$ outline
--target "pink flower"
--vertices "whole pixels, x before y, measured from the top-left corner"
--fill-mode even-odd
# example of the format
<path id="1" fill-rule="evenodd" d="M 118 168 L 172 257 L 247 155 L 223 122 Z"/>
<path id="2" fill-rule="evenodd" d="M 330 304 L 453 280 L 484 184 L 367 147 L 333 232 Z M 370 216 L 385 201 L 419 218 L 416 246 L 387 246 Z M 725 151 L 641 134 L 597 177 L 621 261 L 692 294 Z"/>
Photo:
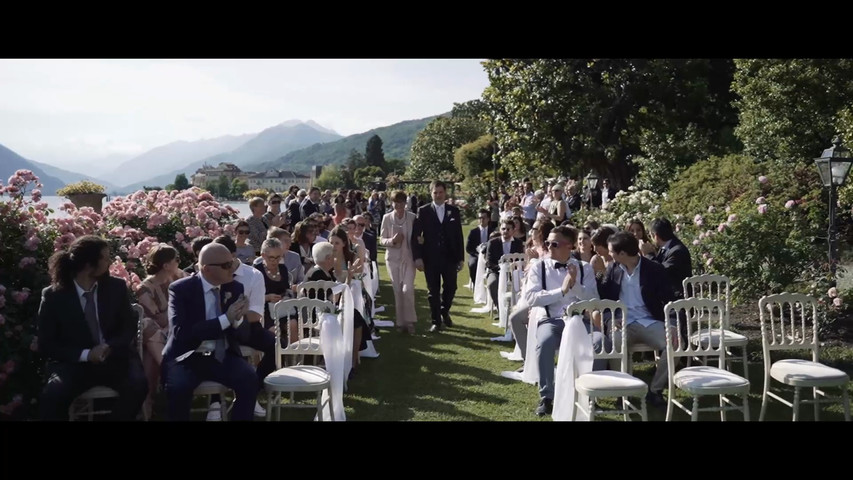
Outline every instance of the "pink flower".
<path id="1" fill-rule="evenodd" d="M 785 208 L 788 209 L 790 209 L 794 207 L 796 203 L 794 200 L 788 200 L 785 204 Z"/>
<path id="2" fill-rule="evenodd" d="M 12 291 L 12 297 L 15 302 L 20 305 L 24 303 L 28 299 L 30 292 L 28 288 L 25 288 L 20 291 Z"/>
<path id="3" fill-rule="evenodd" d="M 763 184 L 765 184 L 767 183 L 769 179 L 766 176 L 762 175 L 758 177 L 758 181 Z"/>
<path id="4" fill-rule="evenodd" d="M 721 233 L 725 231 L 727 227 L 727 224 L 725 223 L 721 223 L 720 225 L 719 223 L 717 230 Z"/>
<path id="5" fill-rule="evenodd" d="M 699 226 L 703 226 L 704 222 L 704 221 L 703 217 L 699 214 L 698 214 L 694 217 L 694 221 L 695 225 Z"/>
<path id="6" fill-rule="evenodd" d="M 833 287 L 828 290 L 827 295 L 831 298 L 835 298 L 838 296 L 838 292 L 836 287 Z"/>
<path id="7" fill-rule="evenodd" d="M 767 212 L 768 208 L 767 204 L 762 204 L 757 207 L 757 209 L 759 214 L 764 214 Z"/>
<path id="8" fill-rule="evenodd" d="M 700 240 L 698 239 L 694 239 L 692 243 L 694 246 L 698 246 L 700 244 Z"/>
<path id="9" fill-rule="evenodd" d="M 4 285 L 0 284 L 0 296 L 4 295 L 6 291 L 6 287 Z"/>
<path id="10" fill-rule="evenodd" d="M 763 196 L 759 196 L 761 197 L 756 198 L 755 203 L 758 204 L 762 204 L 766 203 L 766 198 Z"/>
<path id="11" fill-rule="evenodd" d="M 23 269 L 30 265 L 35 265 L 36 263 L 36 259 L 32 257 L 25 257 L 20 260 L 19 264 L 19 268 Z"/>
<path id="12" fill-rule="evenodd" d="M 1 313 L 0 316 L 0 326 L 1 326 L 5 323 L 5 319 L 3 315 Z"/>
<path id="13" fill-rule="evenodd" d="M 728 223 L 731 223 L 737 220 L 737 215 L 735 214 L 730 214 L 727 220 Z"/>
<path id="14" fill-rule="evenodd" d="M 177 232 L 175 235 L 175 241 L 179 242 L 183 242 L 185 237 L 184 236 L 181 232 Z"/>
<path id="15" fill-rule="evenodd" d="M 840 297 L 836 297 L 833 301 L 833 305 L 836 307 L 841 307 L 843 303 Z"/>
<path id="16" fill-rule="evenodd" d="M 714 213 L 716 210 L 714 206 L 712 205 L 708 207 L 708 213 Z"/>
<path id="17" fill-rule="evenodd" d="M 713 258 L 711 257 L 709 257 L 706 261 L 706 266 L 710 267 L 711 266 L 713 262 Z"/>
<path id="18" fill-rule="evenodd" d="M 36 251 L 40 242 L 40 241 L 39 237 L 35 236 L 31 236 L 26 240 L 24 244 L 24 248 L 30 251 Z"/>

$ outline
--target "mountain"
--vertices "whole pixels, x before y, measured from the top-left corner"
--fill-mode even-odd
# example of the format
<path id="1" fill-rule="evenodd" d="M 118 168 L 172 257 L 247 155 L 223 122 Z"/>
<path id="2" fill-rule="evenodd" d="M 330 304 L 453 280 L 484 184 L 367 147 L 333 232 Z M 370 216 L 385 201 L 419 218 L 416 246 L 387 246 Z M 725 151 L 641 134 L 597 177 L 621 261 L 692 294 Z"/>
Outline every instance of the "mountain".
<path id="1" fill-rule="evenodd" d="M 29 161 L 33 164 L 39 167 L 47 174 L 58 179 L 65 184 L 77 182 L 84 180 L 89 180 L 93 182 L 104 186 L 107 192 L 114 191 L 117 187 L 116 185 L 92 175 L 85 175 L 66 170 L 43 163 L 34 161 Z"/>
<path id="2" fill-rule="evenodd" d="M 120 190 L 125 193 L 140 189 L 144 186 L 157 186 L 162 187 L 173 182 L 176 175 L 182 173 L 186 174 L 188 179 L 199 168 L 205 164 L 214 166 L 224 162 L 233 163 L 244 170 L 253 170 L 246 165 L 253 163 L 258 164 L 272 161 L 291 151 L 321 142 L 327 142 L 337 140 L 342 137 L 333 131 L 320 126 L 313 121 L 303 122 L 296 120 L 291 120 L 269 128 L 257 134 L 251 139 L 232 151 L 214 155 L 186 164 L 180 168 L 171 170 L 166 173 L 124 186 Z"/>
<path id="3" fill-rule="evenodd" d="M 25 169 L 33 171 L 39 178 L 43 185 L 42 192 L 45 195 L 54 195 L 56 190 L 66 185 L 63 181 L 49 174 L 38 165 L 22 157 L 13 151 L 0 144 L 0 178 L 5 186 L 8 180 L 18 169 Z"/>
<path id="4" fill-rule="evenodd" d="M 153 173 L 174 170 L 176 165 L 187 165 L 220 153 L 229 152 L 252 140 L 256 134 L 245 134 L 240 136 L 231 135 L 194 141 L 177 141 L 155 148 L 122 163 L 117 166 L 108 176 L 117 185 L 125 186 L 149 179 Z M 173 181 L 174 175 L 169 182 Z"/>
<path id="5" fill-rule="evenodd" d="M 365 151 L 367 140 L 374 135 L 378 135 L 383 141 L 383 151 L 387 159 L 406 159 L 410 157 L 411 146 L 417 134 L 430 122 L 436 118 L 450 114 L 443 114 L 416 120 L 410 120 L 384 127 L 380 127 L 363 133 L 351 135 L 333 142 L 318 144 L 291 152 L 272 161 L 250 164 L 245 167 L 249 170 L 258 171 L 265 171 L 272 168 L 281 170 L 308 171 L 315 165 L 321 165 L 344 164 L 353 149 L 361 153 Z"/>

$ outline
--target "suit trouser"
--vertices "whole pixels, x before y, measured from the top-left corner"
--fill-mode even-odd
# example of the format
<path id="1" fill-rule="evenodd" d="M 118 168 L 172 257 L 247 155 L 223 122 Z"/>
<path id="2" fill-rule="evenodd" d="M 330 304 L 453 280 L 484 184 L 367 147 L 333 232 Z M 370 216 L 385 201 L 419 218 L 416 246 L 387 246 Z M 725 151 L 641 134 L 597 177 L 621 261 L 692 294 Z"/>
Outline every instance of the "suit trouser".
<path id="1" fill-rule="evenodd" d="M 45 420 L 68 420 L 69 407 L 78 396 L 94 386 L 105 386 L 111 388 L 119 394 L 111 414 L 111 420 L 134 420 L 139 412 L 148 393 L 148 383 L 139 357 L 135 353 L 127 358 L 109 357 L 104 363 L 96 364 L 87 362 L 75 363 L 59 363 L 48 365 L 49 377 L 40 397 L 40 419 Z"/>
<path id="2" fill-rule="evenodd" d="M 470 279 L 472 284 L 476 289 L 476 274 L 477 270 L 478 256 L 471 255 L 469 254 L 468 264 L 469 274 Z"/>
<path id="3" fill-rule="evenodd" d="M 511 329 L 521 352 L 522 359 L 526 359 L 526 353 L 528 333 L 528 323 L 530 308 L 520 308 L 509 315 L 509 321 Z"/>
<path id="4" fill-rule="evenodd" d="M 245 345 L 264 354 L 258 364 L 256 370 L 256 374 L 258 381 L 258 392 L 264 391 L 264 379 L 275 370 L 275 335 L 263 326 L 263 321 L 249 324 L 250 331 L 248 340 Z M 220 402 L 221 399 L 219 395 L 211 395 L 211 403 Z"/>
<path id="5" fill-rule="evenodd" d="M 664 322 L 658 321 L 654 321 L 651 325 L 644 327 L 638 322 L 633 322 L 627 325 L 628 335 L 627 347 L 637 343 L 642 343 L 662 352 L 658 361 L 656 370 L 650 384 L 650 391 L 657 393 L 661 393 L 668 384 L 668 378 Z M 617 345 L 621 345 L 621 332 L 617 331 L 613 340 Z"/>
<path id="6" fill-rule="evenodd" d="M 457 285 L 457 273 L 456 264 L 449 258 L 438 257 L 440 258 L 424 258 L 424 269 L 428 290 L 428 298 L 430 306 L 432 324 L 441 324 L 442 319 L 441 315 L 449 312 L 453 302 Z"/>
<path id="7" fill-rule="evenodd" d="M 547 398 L 553 400 L 554 396 L 555 364 L 555 356 L 560 347 L 561 339 L 565 323 L 564 319 L 548 319 L 538 323 L 537 338 L 537 348 L 539 352 L 538 362 L 539 372 L 539 382 L 540 398 Z M 610 350 L 609 341 L 598 329 L 591 333 L 594 350 L 599 353 L 603 344 L 608 352 Z M 607 360 L 594 360 L 593 365 L 593 370 L 604 370 L 607 366 Z M 590 325 L 588 320 L 584 319 L 584 325 L 589 333 Z"/>
<path id="8" fill-rule="evenodd" d="M 213 355 L 192 354 L 181 362 L 171 359 L 163 362 L 164 389 L 167 395 L 169 420 L 189 421 L 193 392 L 202 381 L 214 381 L 234 390 L 236 398 L 230 418 L 235 421 L 253 421 L 253 411 L 258 392 L 257 385 L 257 378 L 250 364 L 241 357 L 229 351 L 221 363 L 217 361 Z"/>
<path id="9" fill-rule="evenodd" d="M 499 274 L 492 271 L 488 271 L 485 282 L 495 308 L 499 308 L 498 298 L 499 280 Z"/>
<path id="10" fill-rule="evenodd" d="M 412 260 L 410 258 L 406 260 L 386 260 L 386 265 L 394 292 L 395 304 L 396 325 L 399 327 L 406 326 L 413 326 L 416 322 L 414 287 L 415 268 Z"/>

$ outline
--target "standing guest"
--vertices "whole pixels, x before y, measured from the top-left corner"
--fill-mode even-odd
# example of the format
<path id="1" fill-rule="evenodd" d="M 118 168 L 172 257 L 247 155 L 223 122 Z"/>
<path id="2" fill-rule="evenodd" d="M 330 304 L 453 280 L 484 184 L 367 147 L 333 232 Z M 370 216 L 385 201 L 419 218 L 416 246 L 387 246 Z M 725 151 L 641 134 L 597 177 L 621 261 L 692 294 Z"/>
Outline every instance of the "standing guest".
<path id="1" fill-rule="evenodd" d="M 286 212 L 281 211 L 282 198 L 280 194 L 276 193 L 272 193 L 267 200 L 269 206 L 267 211 L 263 215 L 267 225 L 274 227 L 279 227 L 286 226 L 287 220 Z"/>
<path id="2" fill-rule="evenodd" d="M 537 216 L 536 206 L 537 207 L 539 203 L 534 192 L 532 183 L 528 181 L 524 183 L 525 194 L 521 202 L 521 206 L 523 210 L 523 217 L 528 229 L 532 228 Z"/>
<path id="3" fill-rule="evenodd" d="M 578 192 L 577 184 L 573 181 L 568 187 L 568 194 L 567 205 L 570 213 L 578 212 L 581 208 L 583 204 L 581 195 Z"/>
<path id="4" fill-rule="evenodd" d="M 119 394 L 111 414 L 113 420 L 134 420 L 139 412 L 148 393 L 146 378 L 138 353 L 133 345 L 138 323 L 130 302 L 130 294 L 124 281 L 109 275 L 110 249 L 106 241 L 97 236 L 83 236 L 76 239 L 67 250 L 55 252 L 48 261 L 51 285 L 43 289 L 38 315 L 38 335 L 39 353 L 47 359 L 48 380 L 41 394 L 39 407 L 41 420 L 67 420 L 70 406 L 75 398 L 90 388 L 100 385 L 110 387 Z"/>
<path id="5" fill-rule="evenodd" d="M 676 299 L 668 285 L 666 270 L 658 263 L 641 256 L 637 239 L 629 232 L 619 232 L 608 237 L 609 252 L 615 262 L 609 266 L 599 288 L 602 298 L 622 301 L 627 308 L 627 324 L 621 327 L 629 332 L 628 345 L 642 343 L 660 351 L 666 351 L 666 338 L 664 305 Z M 667 355 L 661 355 L 647 395 L 647 402 L 654 407 L 663 408 L 666 404 L 661 392 L 667 385 Z M 621 343 L 619 338 L 612 339 L 617 345 Z"/>
<path id="6" fill-rule="evenodd" d="M 686 246 L 674 235 L 672 224 L 666 218 L 658 218 L 653 221 L 650 228 L 652 240 L 659 249 L 655 255 L 651 244 L 644 244 L 644 253 L 646 257 L 659 263 L 663 266 L 669 278 L 674 297 L 678 299 L 683 298 L 682 281 L 692 275 L 692 263 L 690 253 Z"/>
<path id="7" fill-rule="evenodd" d="M 602 192 L 600 186 L 596 183 L 595 188 L 588 188 L 586 192 L 585 199 L 586 204 L 588 209 L 596 208 L 600 208 L 602 204 Z"/>
<path id="8" fill-rule="evenodd" d="M 378 257 L 377 240 L 376 236 L 370 232 L 368 230 L 370 223 L 366 214 L 362 215 L 358 215 L 353 219 L 356 225 L 354 238 L 358 241 L 364 244 L 366 250 L 367 260 L 371 262 L 377 261 Z"/>
<path id="9" fill-rule="evenodd" d="M 241 283 L 233 281 L 233 264 L 238 263 L 224 245 L 212 243 L 205 246 L 199 254 L 200 273 L 172 283 L 169 288 L 169 313 L 170 335 L 163 353 L 162 375 L 168 402 L 168 419 L 175 421 L 189 421 L 193 392 L 203 380 L 217 382 L 235 391 L 236 397 L 232 412 L 232 420 L 249 421 L 254 417 L 252 411 L 257 395 L 257 379 L 254 371 L 241 355 L 240 344 L 248 338 L 249 325 L 243 319 L 249 305 Z"/>
<path id="10" fill-rule="evenodd" d="M 499 261 L 502 256 L 508 254 L 524 253 L 524 245 L 523 241 L 514 237 L 516 229 L 516 221 L 509 219 L 502 222 L 500 230 L 500 237 L 489 241 L 487 249 L 487 267 L 488 273 L 486 279 L 486 286 L 492 298 L 493 305 L 499 305 L 497 296 L 499 284 Z"/>
<path id="11" fill-rule="evenodd" d="M 202 236 L 200 237 L 196 237 L 192 242 L 191 246 L 193 253 L 194 259 L 197 261 L 182 270 L 186 273 L 190 275 L 194 274 L 198 272 L 198 256 L 201 249 L 206 245 L 213 242 L 213 238 L 206 236 Z"/>
<path id="12" fill-rule="evenodd" d="M 297 198 L 297 194 L 300 189 L 300 187 L 296 185 L 291 185 L 288 190 L 288 195 L 284 199 L 282 206 L 285 208 L 289 208 L 291 202 Z"/>
<path id="13" fill-rule="evenodd" d="M 254 250 L 254 256 L 258 256 L 260 251 L 260 247 L 266 236 L 267 231 L 270 226 L 264 217 L 266 209 L 264 198 L 254 197 L 249 201 L 249 205 L 252 215 L 245 219 L 250 228 L 250 232 L 248 240 Z"/>
<path id="14" fill-rule="evenodd" d="M 255 253 L 255 247 L 247 243 L 247 241 L 251 233 L 251 228 L 248 222 L 244 220 L 239 220 L 235 226 L 237 253 L 238 259 L 243 263 L 250 264 L 257 256 Z"/>
<path id="15" fill-rule="evenodd" d="M 335 226 L 339 225 L 343 220 L 343 219 L 348 217 L 347 208 L 344 202 L 339 203 L 335 203 L 334 208 L 334 214 L 333 221 Z"/>
<path id="16" fill-rule="evenodd" d="M 602 179 L 601 198 L 601 203 L 602 207 L 606 207 L 609 202 L 614 199 L 617 192 L 616 189 L 610 187 L 609 179 Z"/>
<path id="17" fill-rule="evenodd" d="M 439 332 L 442 328 L 442 319 L 446 327 L 452 327 L 450 313 L 457 285 L 457 273 L 463 266 L 464 256 L 461 215 L 457 207 L 445 203 L 447 189 L 443 181 L 433 181 L 430 186 L 433 202 L 418 209 L 418 222 L 413 233 L 415 240 L 422 236 L 422 240 L 416 240 L 412 245 L 416 268 L 425 272 L 432 320 L 431 332 Z"/>
<path id="18" fill-rule="evenodd" d="M 562 201 L 563 186 L 560 184 L 556 184 L 551 187 L 551 201 L 548 207 L 548 211 L 547 212 L 550 219 L 557 225 L 561 224 L 564 220 L 568 219 L 566 202 Z"/>
<path id="19" fill-rule="evenodd" d="M 539 204 L 537 207 L 537 220 L 540 221 L 546 219 L 550 220 L 551 218 L 549 212 L 551 201 L 552 196 L 550 192 L 550 186 L 546 185 L 545 189 L 537 191 L 537 196 L 539 199 Z"/>
<path id="20" fill-rule="evenodd" d="M 406 210 L 406 194 L 401 191 L 396 191 L 392 194 L 393 210 L 382 217 L 381 232 L 381 244 L 386 247 L 386 265 L 394 293 L 397 330 L 414 335 L 416 321 L 414 287 L 415 269 L 411 245 L 416 215 Z"/>
<path id="21" fill-rule="evenodd" d="M 500 201 L 497 192 L 493 192 L 490 196 L 489 202 L 489 206 L 491 215 L 490 222 L 490 227 L 492 231 L 496 231 L 498 227 L 501 218 Z"/>
<path id="22" fill-rule="evenodd" d="M 318 187 L 315 186 L 310 188 L 308 193 L 308 197 L 303 200 L 300 205 L 300 210 L 301 218 L 305 219 L 320 210 L 320 201 L 321 193 Z"/>
<path id="23" fill-rule="evenodd" d="M 162 352 L 167 340 L 169 330 L 168 317 L 168 287 L 174 281 L 187 276 L 179 267 L 179 260 L 178 251 L 172 246 L 163 243 L 153 246 L 145 258 L 145 268 L 148 275 L 142 283 L 136 293 L 138 303 L 142 306 L 144 314 L 143 323 L 143 366 L 148 383 L 149 394 L 143 406 L 146 412 L 146 417 L 150 419 L 152 406 L 152 394 L 157 391 L 162 363 Z"/>
<path id="24" fill-rule="evenodd" d="M 543 416 L 552 412 L 554 393 L 554 367 L 555 355 L 559 348 L 564 326 L 563 313 L 566 307 L 573 302 L 598 298 L 597 288 L 591 267 L 570 257 L 577 241 L 577 230 L 567 226 L 558 226 L 551 231 L 545 244 L 551 254 L 549 259 L 539 260 L 531 266 L 527 278 L 526 303 L 531 307 L 530 318 L 531 328 L 537 328 L 537 341 L 540 401 L 536 411 L 536 415 Z M 598 341 L 602 339 L 599 332 Z"/>
<path id="25" fill-rule="evenodd" d="M 419 204 L 418 198 L 416 194 L 412 192 L 409 196 L 408 201 L 408 209 L 417 215 L 417 211 L 420 205 Z"/>
<path id="26" fill-rule="evenodd" d="M 299 189 L 296 194 L 293 200 L 291 200 L 287 207 L 287 212 L 289 221 L 289 225 L 294 225 L 304 219 L 301 215 L 301 205 L 307 196 L 307 192 L 303 189 Z"/>
<path id="27" fill-rule="evenodd" d="M 466 251 L 469 256 L 468 261 L 469 275 L 472 283 L 476 281 L 476 272 L 479 255 L 479 249 L 480 245 L 487 244 L 489 237 L 493 231 L 490 227 L 490 211 L 484 208 L 479 210 L 479 214 L 478 219 L 479 223 L 478 227 L 472 229 L 469 233 L 466 245 Z"/>
<path id="28" fill-rule="evenodd" d="M 330 189 L 326 189 L 321 197 L 320 208 L 320 212 L 327 216 L 334 215 L 334 210 L 332 200 L 332 193 Z"/>

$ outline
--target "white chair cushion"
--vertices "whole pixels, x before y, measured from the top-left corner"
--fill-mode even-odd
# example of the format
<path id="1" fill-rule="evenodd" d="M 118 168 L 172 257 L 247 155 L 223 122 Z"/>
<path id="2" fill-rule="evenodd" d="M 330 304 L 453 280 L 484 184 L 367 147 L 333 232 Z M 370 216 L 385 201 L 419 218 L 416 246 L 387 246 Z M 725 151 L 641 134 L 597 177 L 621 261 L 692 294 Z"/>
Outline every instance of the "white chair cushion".
<path id="1" fill-rule="evenodd" d="M 688 367 L 681 370 L 673 375 L 673 380 L 676 386 L 692 394 L 718 394 L 734 392 L 749 386 L 749 381 L 742 377 L 730 372 L 715 367 L 707 366 L 698 366 L 696 367 Z"/>
<path id="2" fill-rule="evenodd" d="M 109 398 L 118 397 L 118 393 L 111 388 L 103 386 L 96 386 L 91 388 L 79 396 L 78 399 L 82 399 L 87 400 L 92 399 Z"/>
<path id="3" fill-rule="evenodd" d="M 707 348 L 709 336 L 711 341 L 711 348 L 716 348 L 719 346 L 720 330 L 718 329 L 711 330 L 709 334 L 709 329 L 704 329 L 699 332 L 694 333 L 691 337 L 691 343 L 694 345 L 699 345 L 704 348 Z M 748 341 L 747 337 L 730 330 L 723 330 L 726 345 L 738 347 L 747 345 Z"/>
<path id="4" fill-rule="evenodd" d="M 816 362 L 800 359 L 784 359 L 776 362 L 772 364 L 770 371 L 771 376 L 778 381 L 787 385 L 799 387 L 832 386 L 845 384 L 849 379 L 847 374 L 842 371 Z"/>
<path id="5" fill-rule="evenodd" d="M 229 389 L 221 384 L 216 382 L 210 381 L 204 381 L 199 384 L 199 386 L 194 390 L 193 394 L 198 396 L 203 395 L 209 395 L 218 394 L 223 391 L 227 391 Z"/>
<path id="6" fill-rule="evenodd" d="M 330 377 L 327 371 L 319 367 L 313 366 L 295 366 L 293 367 L 286 367 L 271 373 L 264 379 L 265 388 L 276 391 L 314 391 L 321 390 L 330 384 Z"/>
<path id="7" fill-rule="evenodd" d="M 632 391 L 639 392 L 644 394 L 648 388 L 645 382 L 635 377 L 623 372 L 605 370 L 607 371 L 597 371 L 584 374 L 577 378 L 575 382 L 576 389 L 582 393 L 595 391 L 616 392 Z"/>

